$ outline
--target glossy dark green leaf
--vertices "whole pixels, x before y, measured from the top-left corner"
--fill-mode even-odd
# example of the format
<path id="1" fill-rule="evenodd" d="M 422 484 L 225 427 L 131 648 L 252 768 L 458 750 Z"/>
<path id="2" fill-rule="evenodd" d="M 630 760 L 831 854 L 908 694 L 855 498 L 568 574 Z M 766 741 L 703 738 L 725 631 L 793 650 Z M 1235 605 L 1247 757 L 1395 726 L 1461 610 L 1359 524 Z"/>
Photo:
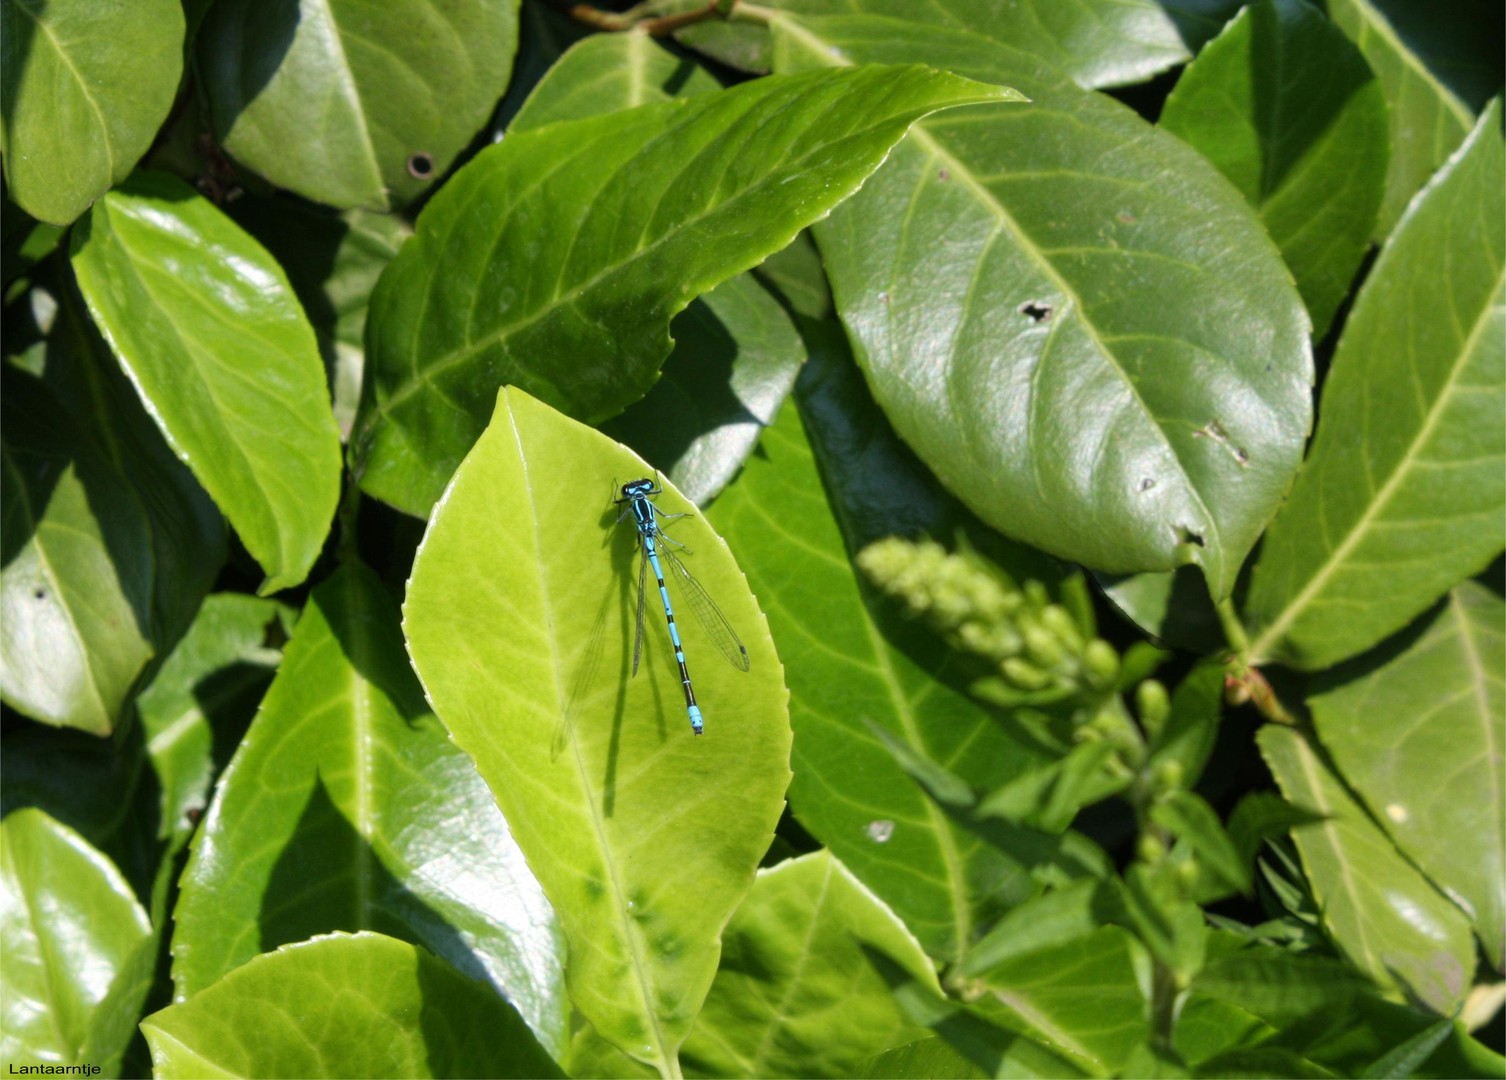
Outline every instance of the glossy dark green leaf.
<path id="1" fill-rule="evenodd" d="M 0 1054 L 12 1071 L 22 1066 L 93 1066 L 111 1076 L 130 1037 L 151 980 L 155 941 L 146 914 L 114 864 L 79 835 L 38 809 L 22 809 L 7 815 L 0 825 L 0 936 L 4 937 L 5 975 L 0 984 Z"/>
<path id="2" fill-rule="evenodd" d="M 940 993 L 931 962 L 899 920 L 824 849 L 760 871 L 754 886 L 724 931 L 721 963 L 704 1007 L 681 1054 L 685 1072 L 689 1076 L 846 1077 L 866 1057 L 925 1035 L 902 1015 L 887 985 L 867 958 L 867 950 L 877 950 Z"/>
<path id="3" fill-rule="evenodd" d="M 371 571 L 353 563 L 314 589 L 263 706 L 221 780 L 183 876 L 173 939 L 173 978 L 178 998 L 191 998 L 259 954 L 331 930 L 375 930 L 423 945 L 465 973 L 505 993 L 547 1046 L 559 1048 L 565 1039 L 561 946 L 553 916 L 472 764 L 451 743 L 426 705 L 402 650 L 396 606 Z"/>
<path id="4" fill-rule="evenodd" d="M 279 186 L 336 207 L 387 210 L 407 203 L 444 173 L 484 123 L 507 84 L 517 40 L 517 0 L 456 0 L 439 6 L 416 0 L 388 0 L 376 5 L 346 0 L 298 0 L 269 6 L 256 0 L 216 0 L 201 26 L 196 43 L 201 75 L 219 141 L 235 158 Z"/>
<path id="5" fill-rule="evenodd" d="M 409 512 L 425 515 L 488 420 L 498 386 L 512 382 L 580 419 L 599 420 L 619 412 L 648 390 L 669 351 L 668 321 L 697 295 L 761 261 L 856 188 L 916 118 L 944 106 L 1001 98 L 1008 92 L 912 65 L 759 80 L 729 90 L 509 135 L 458 172 L 422 213 L 417 233 L 384 275 L 374 296 L 368 332 L 368 377 L 355 442 L 364 490 Z"/>
<path id="6" fill-rule="evenodd" d="M 1455 583 L 1486 566 L 1506 544 L 1506 429 L 1500 422 L 1506 407 L 1506 208 L 1499 197 L 1506 181 L 1499 103 L 1487 111 L 1465 145 L 1419 196 L 1385 246 L 1347 320 L 1323 393 L 1321 422 L 1297 485 L 1264 542 L 1245 604 L 1255 660 L 1274 658 L 1311 671 L 1358 653 L 1405 625 Z"/>
<path id="7" fill-rule="evenodd" d="M 903 20 L 925 27 L 962 30 L 985 35 L 1001 45 L 1034 55 L 1084 86 L 1116 86 L 1141 82 L 1190 58 L 1199 44 L 1215 34 L 1238 5 L 1230 0 L 1088 0 L 1067 4 L 1052 0 L 1028 0 L 1002 5 L 985 0 L 935 0 L 922 6 L 907 0 L 778 0 L 779 9 L 805 15 L 860 15 Z M 896 44 L 920 52 L 904 31 L 897 28 Z"/>
<path id="8" fill-rule="evenodd" d="M 518 1014 L 492 987 L 464 976 L 420 947 L 374 933 L 324 935 L 259 956 L 193 997 L 147 1017 L 140 1025 L 152 1050 L 153 1074 L 162 1080 L 242 1076 L 325 1077 L 374 1076 L 422 1078 L 473 1077 L 553 1078 L 563 1075 Z"/>
<path id="9" fill-rule="evenodd" d="M 839 310 L 878 399 L 901 436 L 975 513 L 1002 532 L 1094 569 L 1122 573 L 1200 564 L 1216 597 L 1229 594 L 1240 565 L 1291 482 L 1309 426 L 1312 371 L 1307 317 L 1284 266 L 1247 203 L 1200 157 L 1108 98 L 1079 89 L 1037 59 L 966 30 L 868 16 L 781 17 L 776 20 L 776 70 L 912 56 L 1022 90 L 1031 104 L 968 109 L 918 125 L 858 194 L 815 228 Z"/>
<path id="10" fill-rule="evenodd" d="M 6 704 L 39 721 L 105 735 L 112 731 L 142 672 L 155 653 L 151 632 L 151 522 L 128 481 L 94 440 L 83 433 L 39 380 L 6 364 L 0 403 L 3 408 L 3 489 L 4 559 L 0 582 L 0 692 Z"/>
<path id="11" fill-rule="evenodd" d="M 744 272 L 697 299 L 673 321 L 669 330 L 676 343 L 658 383 L 648 395 L 603 427 L 604 432 L 628 444 L 697 504 L 708 502 L 731 480 L 790 390 L 806 351 L 787 312 L 752 275 Z M 720 85 L 704 69 L 671 53 L 642 33 L 600 34 L 574 45 L 540 82 L 511 125 L 512 133 L 563 120 L 579 119 L 659 101 L 719 91 Z"/>
<path id="12" fill-rule="evenodd" d="M 758 862 L 769 846 L 789 779 L 788 693 L 763 618 L 726 546 L 698 515 L 674 521 L 668 533 L 695 552 L 682 554 L 744 642 L 750 667 L 744 672 L 723 661 L 695 618 L 678 623 L 705 726 L 703 738 L 692 733 L 662 617 L 649 608 L 641 670 L 632 677 L 638 568 L 635 535 L 612 501 L 612 482 L 645 475 L 646 467 L 626 450 L 513 388 L 499 395 L 496 417 L 462 465 L 430 523 L 410 579 L 403 617 L 408 647 L 427 694 L 455 742 L 473 757 L 560 919 L 570 949 L 567 982 L 574 1006 L 606 1041 L 668 1075 L 715 975 L 721 930 L 751 886 Z M 666 515 L 692 510 L 679 494 L 667 488 L 656 502 Z M 671 573 L 670 595 L 681 611 L 690 603 L 683 579 Z M 652 577 L 644 600 L 656 603 Z"/>
<path id="13" fill-rule="evenodd" d="M 141 0 L 103 7 L 92 0 L 7 0 L 0 8 L 0 39 L 3 43 L 3 119 L 0 123 L 0 147 L 9 197 L 36 218 L 59 225 L 70 223 L 110 187 L 125 178 L 148 148 L 172 105 L 182 71 L 184 16 L 178 0 Z"/>
<path id="14" fill-rule="evenodd" d="M 1506 709 L 1506 608 L 1498 594 L 1469 581 L 1451 591 L 1444 606 L 1415 631 L 1360 661 L 1329 672 L 1309 701 L 1318 734 L 1345 778 L 1404 853 L 1469 914 L 1491 962 L 1499 971 L 1503 966 L 1503 936 L 1506 932 L 1506 799 L 1501 722 Z"/>
<path id="15" fill-rule="evenodd" d="M 1474 111 L 1500 88 L 1500 13 L 1491 0 L 1453 3 L 1445 10 L 1403 0 L 1325 0 L 1328 17 L 1357 45 L 1383 86 L 1389 108 L 1391 153 L 1385 194 L 1374 236 L 1383 241 L 1397 224 L 1412 197 L 1456 149 L 1474 125 Z"/>
<path id="16" fill-rule="evenodd" d="M 1474 944 L 1467 918 L 1402 857 L 1296 730 L 1268 724 L 1259 735 L 1260 749 L 1288 800 L 1324 816 L 1323 821 L 1291 830 L 1328 933 L 1350 961 L 1382 986 L 1397 987 L 1441 1014 L 1453 1013 L 1470 987 L 1475 963 Z"/>
<path id="17" fill-rule="evenodd" d="M 733 541 L 779 638 L 792 692 L 795 776 L 789 797 L 798 820 L 898 914 L 932 955 L 953 961 L 1002 907 L 1026 899 L 1038 889 L 1029 869 L 1052 854 L 1052 844 L 1037 834 L 1000 825 L 999 835 L 1019 845 L 1007 854 L 948 813 L 911 780 L 872 725 L 981 790 L 992 790 L 1052 760 L 1050 753 L 1028 744 L 965 693 L 969 665 L 932 635 L 871 594 L 856 575 L 848 553 L 883 535 L 930 530 L 947 538 L 966 516 L 944 496 L 886 426 L 837 339 L 812 358 L 797 385 L 799 412 L 787 404 L 737 482 L 720 497 L 711 516 Z M 1050 575 L 1049 563 L 1018 554 L 1012 567 L 1021 579 Z"/>
<path id="18" fill-rule="evenodd" d="M 187 836 L 208 804 L 210 786 L 250 722 L 282 657 L 278 645 L 292 623 L 292 611 L 276 602 L 233 592 L 207 596 L 191 627 L 135 702 L 138 716 L 161 791 L 158 836 Z"/>
<path id="19" fill-rule="evenodd" d="M 939 1036 L 931 1036 L 882 1053 L 864 1061 L 852 1075 L 881 1080 L 982 1080 L 993 1075 L 964 1056 Z"/>
<path id="20" fill-rule="evenodd" d="M 1189 143 L 1228 177 L 1255 208 L 1293 274 L 1313 322 L 1313 336 L 1321 339 L 1344 296 L 1367 248 L 1385 190 L 1389 150 L 1386 103 L 1380 83 L 1356 47 L 1316 9 L 1303 0 L 1265 0 L 1244 9 L 1183 73 L 1160 114 L 1159 125 Z"/>
<path id="21" fill-rule="evenodd" d="M 313 333 L 281 269 L 262 247 L 178 179 L 147 172 L 102 199 L 72 236 L 72 262 L 92 314 L 164 435 L 228 518 L 267 576 L 261 590 L 268 593 L 301 582 L 321 549 L 340 489 L 339 439 Z"/>

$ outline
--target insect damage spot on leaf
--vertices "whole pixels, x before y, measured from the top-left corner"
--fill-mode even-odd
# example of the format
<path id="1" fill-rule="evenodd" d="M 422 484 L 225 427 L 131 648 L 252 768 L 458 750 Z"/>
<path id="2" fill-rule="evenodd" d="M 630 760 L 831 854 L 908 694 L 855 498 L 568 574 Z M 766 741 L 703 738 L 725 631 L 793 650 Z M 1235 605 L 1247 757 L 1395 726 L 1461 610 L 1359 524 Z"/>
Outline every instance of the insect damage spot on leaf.
<path id="1" fill-rule="evenodd" d="M 417 179 L 427 179 L 433 176 L 435 169 L 435 163 L 432 155 L 426 152 L 416 152 L 409 156 L 406 163 L 407 170 L 411 176 Z"/>
<path id="2" fill-rule="evenodd" d="M 1203 535 L 1184 525 L 1177 525 L 1176 530 L 1179 543 L 1199 547 L 1205 546 Z"/>
<path id="3" fill-rule="evenodd" d="M 1227 433 L 1222 427 L 1217 420 L 1210 420 L 1204 427 L 1194 431 L 1194 437 L 1207 437 L 1226 449 L 1239 467 L 1248 467 L 1249 455 L 1245 449 L 1232 444 Z"/>
<path id="4" fill-rule="evenodd" d="M 1156 486 L 1156 481 L 1152 478 L 1146 477 L 1141 479 L 1137 487 L 1137 491 L 1141 493 L 1147 492 L 1151 490 Z"/>
<path id="5" fill-rule="evenodd" d="M 1050 319 L 1053 313 L 1052 306 L 1043 302 L 1032 300 L 1024 303 L 1017 309 L 1034 322 L 1039 323 Z"/>
<path id="6" fill-rule="evenodd" d="M 947 182 L 950 178 L 949 170 L 942 168 L 938 172 L 938 180 L 942 182 Z"/>

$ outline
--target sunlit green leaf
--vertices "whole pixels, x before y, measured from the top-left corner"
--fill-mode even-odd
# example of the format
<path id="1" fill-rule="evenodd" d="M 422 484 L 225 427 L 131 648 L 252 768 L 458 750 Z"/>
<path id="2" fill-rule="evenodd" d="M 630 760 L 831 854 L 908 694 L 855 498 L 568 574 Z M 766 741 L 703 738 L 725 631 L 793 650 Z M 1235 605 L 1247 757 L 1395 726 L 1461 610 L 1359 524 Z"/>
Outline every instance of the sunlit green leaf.
<path id="1" fill-rule="evenodd" d="M 227 517 L 268 576 L 261 589 L 270 592 L 302 582 L 323 544 L 339 491 L 339 440 L 314 336 L 283 272 L 259 245 L 186 185 L 162 174 L 144 173 L 100 201 L 72 235 L 73 266 L 92 314 L 165 436 Z"/>
<path id="2" fill-rule="evenodd" d="M 842 318 L 877 397 L 896 429 L 946 485 L 987 522 L 1009 535 L 1092 568 L 1120 573 L 1201 564 L 1215 596 L 1228 595 L 1243 560 L 1291 482 L 1309 426 L 1311 369 L 1307 318 L 1290 277 L 1249 206 L 1203 159 L 1115 102 L 1075 86 L 1039 60 L 967 30 L 870 16 L 780 17 L 776 21 L 776 70 L 911 57 L 1021 90 L 1031 104 L 966 109 L 918 125 L 862 190 L 815 229 Z"/>
<path id="3" fill-rule="evenodd" d="M 866 954 L 876 949 L 940 993 L 930 961 L 904 926 L 827 851 L 819 851 L 760 871 L 756 883 L 724 932 L 722 961 L 703 1010 L 682 1053 L 688 1076 L 846 1077 L 865 1057 L 923 1036 L 925 1029 L 909 1024 Z"/>
<path id="4" fill-rule="evenodd" d="M 1314 338 L 1321 338 L 1345 294 L 1368 245 L 1384 191 L 1389 152 L 1386 102 L 1379 82 L 1356 48 L 1316 9 L 1302 0 L 1265 0 L 1244 9 L 1183 73 L 1161 112 L 1159 124 L 1197 149 L 1234 183 L 1257 211 L 1294 275 L 1314 325 Z"/>
<path id="5" fill-rule="evenodd" d="M 0 9 L 4 109 L 0 129 L 0 147 L 9 197 L 38 220 L 67 225 L 114 184 L 124 179 L 149 146 L 171 107 L 182 71 L 184 16 L 178 0 L 132 0 L 131 4 L 102 6 L 92 0 L 6 0 Z"/>
<path id="6" fill-rule="evenodd" d="M 118 870 L 82 837 L 38 809 L 22 809 L 8 815 L 0 825 L 0 936 L 4 940 L 5 974 L 0 983 L 0 1054 L 12 1070 L 25 1065 L 93 1066 L 111 1076 L 132 1033 L 152 976 L 155 940 L 146 915 Z"/>
<path id="7" fill-rule="evenodd" d="M 1381 985 L 1398 987 L 1441 1014 L 1453 1013 L 1470 985 L 1476 960 L 1468 919 L 1395 850 L 1388 838 L 1365 814 L 1296 730 L 1269 724 L 1259 734 L 1260 747 L 1285 796 L 1295 803 L 1325 816 L 1320 823 L 1295 827 L 1292 832 L 1328 932 L 1350 961 Z"/>
<path id="8" fill-rule="evenodd" d="M 196 1078 L 272 1076 L 319 1078 L 348 1076 L 553 1078 L 563 1075 L 513 1008 L 488 985 L 463 976 L 421 948 L 374 933 L 326 935 L 259 956 L 191 998 L 147 1017 L 141 1025 L 152 1051 L 154 1075 L 162 1080 L 192 1080 Z"/>
<path id="9" fill-rule="evenodd" d="M 1405 854 L 1470 914 L 1492 964 L 1502 969 L 1506 911 L 1506 795 L 1503 791 L 1502 717 L 1506 715 L 1506 607 L 1498 595 L 1472 582 L 1452 590 L 1444 607 L 1419 628 L 1368 657 L 1327 674 L 1309 700 L 1318 734 L 1345 778 Z"/>
<path id="10" fill-rule="evenodd" d="M 410 201 L 445 171 L 483 124 L 506 86 L 517 41 L 517 0 L 453 0 L 440 6 L 416 0 L 387 0 L 375 5 L 347 0 L 301 0 L 269 6 L 253 0 L 216 0 L 197 35 L 198 68 L 220 142 L 237 159 L 277 185 L 332 206 L 387 210 Z"/>
<path id="11" fill-rule="evenodd" d="M 471 763 L 452 744 L 427 708 L 403 653 L 396 606 L 369 570 L 349 564 L 315 589 L 258 715 L 221 780 L 183 877 L 175 918 L 173 976 L 178 998 L 191 998 L 264 951 L 332 930 L 374 930 L 421 944 L 467 974 L 504 992 L 547 1046 L 559 1048 L 565 1039 L 560 944 L 549 909 Z"/>
<path id="12" fill-rule="evenodd" d="M 1506 174 L 1498 104 L 1489 109 L 1466 144 L 1414 202 L 1381 253 L 1348 319 L 1323 392 L 1321 422 L 1299 481 L 1264 542 L 1246 604 L 1255 659 L 1275 658 L 1305 669 L 1319 669 L 1357 653 L 1405 625 L 1455 583 L 1485 566 L 1506 545 L 1506 428 L 1500 421 L 1506 406 L 1506 208 L 1500 198 Z"/>
<path id="13" fill-rule="evenodd" d="M 500 394 L 495 418 L 460 469 L 432 519 L 409 582 L 404 625 L 410 651 L 430 700 L 457 744 L 471 754 L 557 913 L 571 950 L 567 978 L 573 1004 L 605 1039 L 667 1074 L 715 975 L 721 928 L 746 893 L 784 803 L 790 739 L 780 664 L 755 602 L 724 544 L 698 516 L 670 523 L 669 534 L 695 551 L 684 555 L 744 641 L 751 665 L 745 674 L 723 661 L 694 618 L 681 620 L 685 656 L 705 718 L 705 736 L 694 736 L 687 721 L 678 671 L 654 611 L 649 609 L 642 669 L 632 678 L 638 564 L 634 532 L 610 500 L 612 480 L 643 475 L 644 465 L 621 448 L 513 388 Z M 656 503 L 668 515 L 690 509 L 679 494 L 667 489 Z M 683 579 L 671 573 L 670 594 L 682 612 L 689 605 Z"/>
<path id="14" fill-rule="evenodd" d="M 999 99 L 1009 92 L 911 65 L 763 79 L 728 90 L 513 134 L 478 155 L 425 207 L 417 232 L 378 283 L 368 327 L 368 377 L 355 442 L 364 490 L 409 512 L 425 515 L 488 420 L 498 386 L 512 382 L 580 419 L 597 420 L 616 414 L 649 389 L 669 351 L 668 321 L 697 295 L 761 261 L 856 188 L 915 119 L 943 106 Z"/>

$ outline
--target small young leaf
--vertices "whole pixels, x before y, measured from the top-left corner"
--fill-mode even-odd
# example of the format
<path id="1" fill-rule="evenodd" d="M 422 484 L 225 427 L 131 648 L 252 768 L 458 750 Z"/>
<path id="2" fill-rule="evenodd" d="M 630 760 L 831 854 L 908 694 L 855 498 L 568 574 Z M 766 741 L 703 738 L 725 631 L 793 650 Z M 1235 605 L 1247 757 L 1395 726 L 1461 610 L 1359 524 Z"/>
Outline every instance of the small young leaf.
<path id="1" fill-rule="evenodd" d="M 1247 894 L 1251 887 L 1251 865 L 1243 860 L 1212 807 L 1200 796 L 1189 790 L 1178 790 L 1151 808 L 1151 819 L 1188 843 L 1204 867 L 1222 880 L 1223 885 Z"/>

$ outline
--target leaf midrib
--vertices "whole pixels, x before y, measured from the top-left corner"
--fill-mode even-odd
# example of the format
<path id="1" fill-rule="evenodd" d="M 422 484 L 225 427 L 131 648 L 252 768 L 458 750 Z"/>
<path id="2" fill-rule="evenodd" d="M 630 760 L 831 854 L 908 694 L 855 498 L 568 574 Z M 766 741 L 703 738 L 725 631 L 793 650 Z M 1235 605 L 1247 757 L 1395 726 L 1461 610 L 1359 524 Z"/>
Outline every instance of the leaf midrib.
<path id="1" fill-rule="evenodd" d="M 668 1043 L 657 1012 L 652 1006 L 653 997 L 651 981 L 641 942 L 624 916 L 626 909 L 625 891 L 597 804 L 590 796 L 590 776 L 578 739 L 567 738 L 576 769 L 579 786 L 610 887 L 619 938 L 626 943 L 641 1004 L 642 1015 L 646 1021 L 659 1057 L 661 1075 L 672 1075 L 675 1058 L 668 1051 Z M 508 422 L 524 478 L 522 496 L 531 507 L 535 502 L 529 462 L 519 425 L 508 402 Z M 553 633 L 545 633 L 549 651 L 548 666 L 555 683 L 555 700 L 562 703 L 569 699 L 568 687 L 562 684 L 563 661 Z M 540 563 L 539 585 L 543 610 L 554 610 L 550 597 L 549 582 Z M 529 517 L 535 550 L 546 550 L 545 539 L 539 530 L 539 515 L 533 512 Z M 545 619 L 545 626 L 553 627 L 552 620 Z"/>

